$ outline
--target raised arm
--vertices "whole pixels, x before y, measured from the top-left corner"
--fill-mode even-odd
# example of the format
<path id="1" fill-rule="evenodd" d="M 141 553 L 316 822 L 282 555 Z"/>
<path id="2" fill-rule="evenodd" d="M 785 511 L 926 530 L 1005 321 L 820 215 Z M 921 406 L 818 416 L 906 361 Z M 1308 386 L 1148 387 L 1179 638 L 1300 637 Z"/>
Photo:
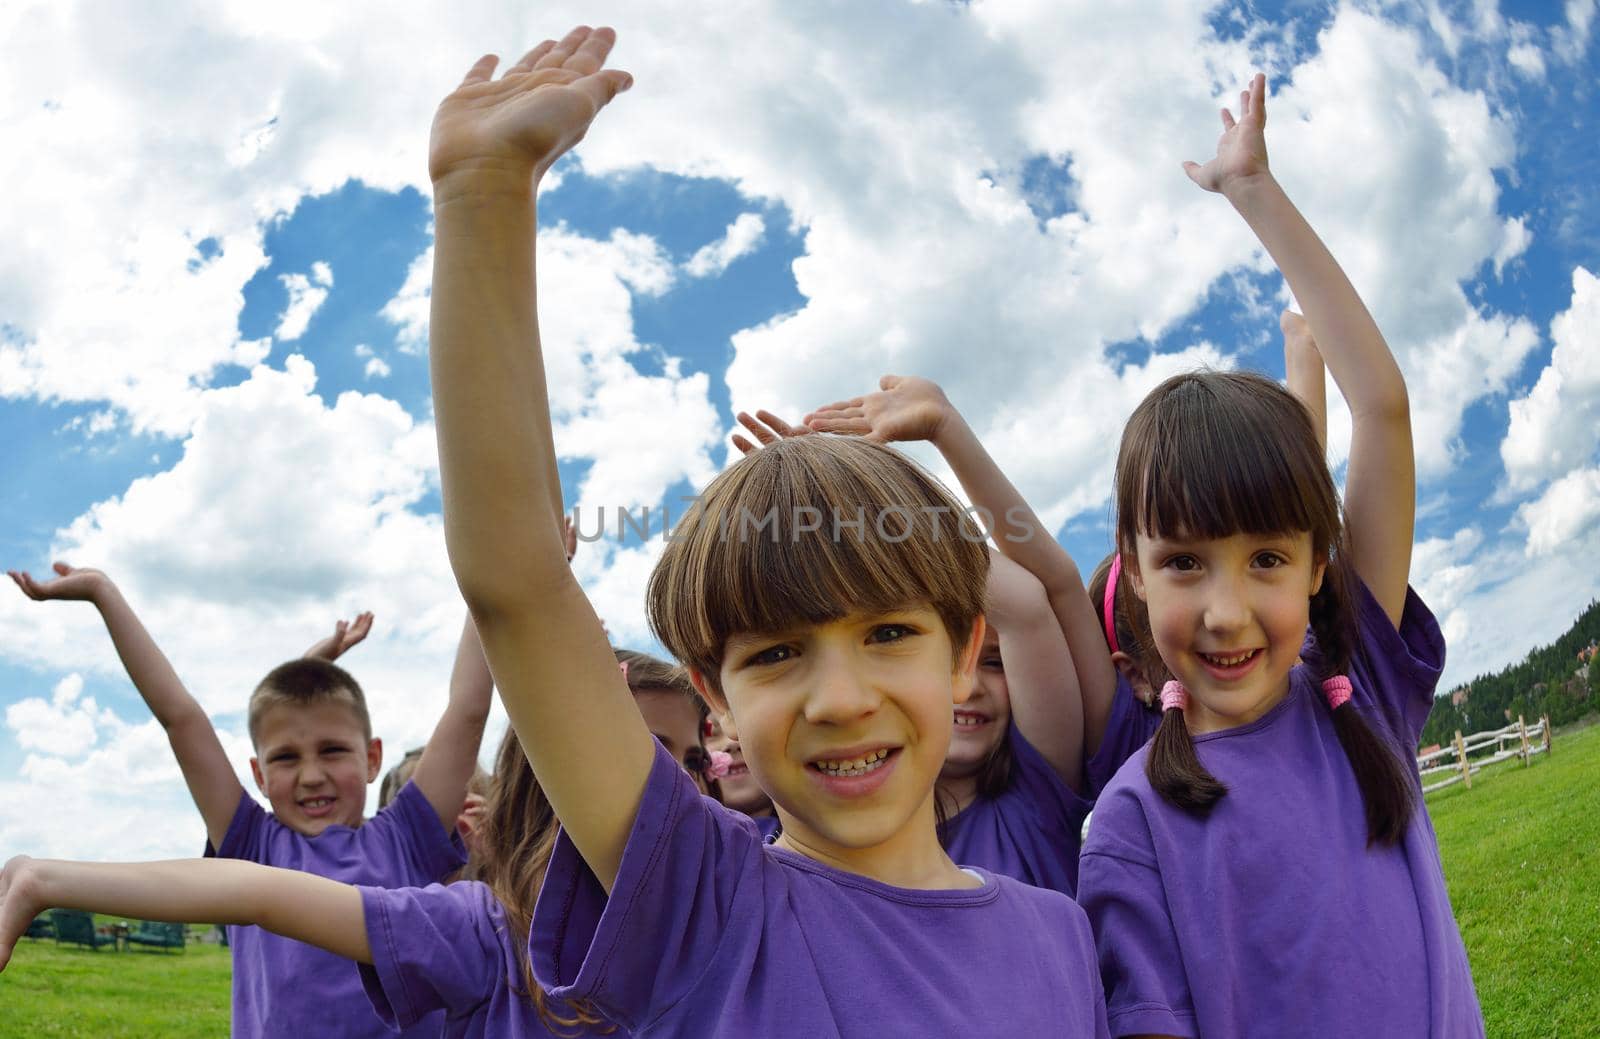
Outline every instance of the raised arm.
<path id="1" fill-rule="evenodd" d="M 220 846 L 244 791 L 207 714 L 188 690 L 113 581 L 100 570 L 72 567 L 58 561 L 53 566 L 57 578 L 39 582 L 25 572 L 7 572 L 25 594 L 36 601 L 71 600 L 90 602 L 98 609 L 127 674 L 166 734 L 213 846 Z"/>
<path id="2" fill-rule="evenodd" d="M 986 597 L 986 618 L 997 630 L 1013 725 L 1067 784 L 1077 791 L 1082 786 L 1083 738 L 1082 708 L 1072 654 L 1042 586 L 1025 568 L 992 550 Z"/>
<path id="3" fill-rule="evenodd" d="M 558 157 L 580 140 L 601 108 L 632 81 L 624 72 L 601 70 L 615 37 L 611 30 L 579 28 L 560 41 L 539 44 L 495 81 L 495 56 L 481 58 L 436 113 L 430 145 L 430 169 L 435 195 L 436 246 L 431 305 L 430 352 L 447 542 L 451 563 L 514 728 L 546 795 L 581 856 L 609 891 L 654 758 L 653 746 L 599 622 L 568 566 L 562 539 L 562 506 L 535 305 L 534 237 L 536 184 Z"/>
<path id="4" fill-rule="evenodd" d="M 1407 390 L 1400 370 L 1375 322 L 1341 268 L 1269 171 L 1265 140 L 1265 77 L 1258 74 L 1241 97 L 1241 117 L 1236 121 L 1226 108 L 1222 114 L 1224 129 L 1215 157 L 1204 165 L 1185 163 L 1185 170 L 1200 187 L 1222 193 L 1239 212 L 1276 263 L 1301 307 L 1328 369 L 1350 408 L 1354 428 L 1344 497 L 1354 566 L 1392 622 L 1398 625 L 1408 584 L 1415 515 L 1415 470 Z"/>
<path id="5" fill-rule="evenodd" d="M 473 621 L 469 615 L 464 624 L 451 677 L 447 705 L 425 747 L 411 780 L 432 806 L 447 829 L 453 828 L 466 800 L 467 788 L 475 769 L 484 729 L 491 706 L 493 682 Z"/>
<path id="6" fill-rule="evenodd" d="M 862 435 L 879 442 L 929 440 L 946 460 L 974 506 L 993 518 L 993 538 L 1001 553 L 1027 570 L 1042 586 L 1071 653 L 1081 697 L 1084 720 L 1083 741 L 1090 755 L 1097 749 L 1109 716 L 1116 676 L 1094 608 L 1077 565 L 990 456 L 965 419 L 936 384 L 927 379 L 886 375 L 880 381 L 880 392 L 830 405 L 806 417 L 806 425 L 815 430 Z"/>
<path id="7" fill-rule="evenodd" d="M 1327 417 L 1324 361 L 1308 325 L 1302 316 L 1286 309 L 1280 316 L 1280 324 L 1284 337 L 1286 379 L 1289 390 L 1304 404 L 1311 416 L 1319 444 L 1326 452 L 1327 442 Z"/>
<path id="8" fill-rule="evenodd" d="M 200 922 L 256 926 L 363 963 L 372 962 L 361 895 L 356 887 L 304 872 L 227 859 L 191 859 L 142 863 L 86 863 L 56 860 L 37 860 L 21 856 L 11 859 L 0 872 L 0 970 L 7 964 L 16 942 L 39 912 L 51 908 L 76 909 L 126 917 L 182 923 Z"/>

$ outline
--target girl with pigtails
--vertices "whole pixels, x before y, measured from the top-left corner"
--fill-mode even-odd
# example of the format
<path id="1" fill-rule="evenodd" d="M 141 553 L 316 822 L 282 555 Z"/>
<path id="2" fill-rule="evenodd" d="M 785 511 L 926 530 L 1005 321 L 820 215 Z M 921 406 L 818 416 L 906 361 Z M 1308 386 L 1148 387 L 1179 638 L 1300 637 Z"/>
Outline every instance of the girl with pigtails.
<path id="1" fill-rule="evenodd" d="M 1483 1024 L 1412 757 L 1445 659 L 1440 627 L 1408 584 L 1416 496 L 1408 400 L 1401 372 L 1355 289 L 1269 172 L 1264 139 L 1264 78 L 1241 95 L 1242 117 L 1223 111 L 1224 132 L 1212 162 L 1184 166 L 1196 184 L 1227 196 L 1281 269 L 1354 419 L 1344 514 L 1308 408 L 1274 381 L 1246 373 L 1200 372 L 1167 379 L 1138 406 L 1123 434 L 1116 474 L 1117 540 L 1124 580 L 1148 613 L 1149 636 L 1170 678 L 1159 691 L 1161 719 L 1153 739 L 1122 766 L 1100 796 L 1080 864 L 1079 898 L 1094 926 L 1112 1035 L 1220 1036 L 1281 1035 L 1482 1036 Z"/>

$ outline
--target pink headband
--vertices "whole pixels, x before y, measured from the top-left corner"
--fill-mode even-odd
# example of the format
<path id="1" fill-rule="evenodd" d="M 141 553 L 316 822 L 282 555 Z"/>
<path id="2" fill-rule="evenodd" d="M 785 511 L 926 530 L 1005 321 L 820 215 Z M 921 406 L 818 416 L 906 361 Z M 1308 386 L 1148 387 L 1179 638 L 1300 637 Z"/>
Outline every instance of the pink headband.
<path id="1" fill-rule="evenodd" d="M 1181 711 L 1185 710 L 1188 704 L 1189 694 L 1185 687 L 1174 678 L 1165 683 L 1160 695 L 1161 708 L 1163 712 L 1174 709 Z"/>
<path id="2" fill-rule="evenodd" d="M 1121 572 L 1121 559 L 1119 553 L 1113 556 L 1104 592 L 1102 613 L 1106 639 L 1112 653 L 1119 652 L 1119 648 L 1114 619 L 1114 609 L 1116 588 Z"/>
<path id="3" fill-rule="evenodd" d="M 1352 693 L 1352 685 L 1347 676 L 1337 675 L 1322 681 L 1321 687 L 1330 709 L 1335 710 L 1350 700 Z"/>

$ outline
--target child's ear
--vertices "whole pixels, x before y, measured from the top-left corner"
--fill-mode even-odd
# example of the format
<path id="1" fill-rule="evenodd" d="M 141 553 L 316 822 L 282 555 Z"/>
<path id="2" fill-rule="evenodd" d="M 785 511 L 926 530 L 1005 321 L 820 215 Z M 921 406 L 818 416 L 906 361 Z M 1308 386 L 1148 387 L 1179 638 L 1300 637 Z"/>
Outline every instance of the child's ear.
<path id="1" fill-rule="evenodd" d="M 735 743 L 739 742 L 738 728 L 736 721 L 731 713 L 725 711 L 717 713 L 717 722 L 725 737 Z"/>
<path id="2" fill-rule="evenodd" d="M 974 618 L 972 631 L 959 659 L 953 685 L 953 702 L 958 704 L 966 702 L 974 691 L 976 680 L 976 670 L 987 628 L 985 616 L 980 613 Z"/>
<path id="3" fill-rule="evenodd" d="M 727 702 L 719 689 L 714 688 L 702 672 L 692 667 L 685 667 L 689 679 L 696 691 L 709 707 L 719 717 L 719 721 L 727 730 L 727 723 L 731 718 Z"/>
<path id="4" fill-rule="evenodd" d="M 1326 560 L 1322 560 L 1317 563 L 1313 572 L 1310 593 L 1312 597 L 1318 594 L 1322 586 L 1326 570 L 1327 564 Z"/>
<path id="5" fill-rule="evenodd" d="M 368 785 L 376 780 L 381 770 L 383 758 L 381 738 L 374 737 L 369 740 L 367 746 L 368 775 L 367 780 Z"/>
<path id="6" fill-rule="evenodd" d="M 260 792 L 265 796 L 266 794 L 266 786 L 263 773 L 260 766 L 259 760 L 256 756 L 252 756 L 249 760 L 252 776 Z"/>
<path id="7" fill-rule="evenodd" d="M 1155 692 L 1150 682 L 1130 655 L 1120 650 L 1111 654 L 1113 665 L 1126 681 L 1136 696 L 1147 706 L 1155 701 Z"/>
<path id="8" fill-rule="evenodd" d="M 1135 595 L 1142 602 L 1147 602 L 1145 585 L 1137 565 L 1130 567 L 1125 567 L 1124 572 Z"/>

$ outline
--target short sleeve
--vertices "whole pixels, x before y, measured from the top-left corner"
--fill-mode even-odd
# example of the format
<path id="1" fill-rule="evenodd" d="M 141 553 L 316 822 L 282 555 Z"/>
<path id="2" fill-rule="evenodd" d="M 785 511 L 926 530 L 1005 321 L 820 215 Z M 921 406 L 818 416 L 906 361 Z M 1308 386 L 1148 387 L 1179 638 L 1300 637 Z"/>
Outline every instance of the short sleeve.
<path id="1" fill-rule="evenodd" d="M 1159 714 L 1143 705 L 1124 676 L 1118 672 L 1107 724 L 1096 752 L 1085 763 L 1085 793 L 1091 800 L 1096 799 L 1124 762 L 1150 739 L 1160 722 Z"/>
<path id="2" fill-rule="evenodd" d="M 380 856 L 400 867 L 400 873 L 390 879 L 397 885 L 424 885 L 440 881 L 462 868 L 468 859 L 465 846 L 455 828 L 445 826 L 430 803 L 414 783 L 408 782 L 392 802 L 364 825 L 357 833 L 363 842 L 376 842 L 382 845 Z"/>
<path id="3" fill-rule="evenodd" d="M 1078 901 L 1090 920 L 1106 999 L 1108 1025 L 1112 1036 L 1151 1034 L 1198 1037 L 1196 1017 L 1183 966 L 1183 958 L 1142 811 L 1136 799 L 1124 790 L 1121 795 L 1113 791 L 1098 808 L 1080 861 Z"/>
<path id="4" fill-rule="evenodd" d="M 239 803 L 226 831 L 220 847 L 214 847 L 207 838 L 203 857 L 225 858 L 264 863 L 265 846 L 264 831 L 270 819 L 269 815 L 248 793 L 241 790 Z"/>
<path id="5" fill-rule="evenodd" d="M 1437 685 L 1445 663 L 1445 642 L 1437 620 L 1413 589 L 1408 586 L 1398 629 L 1389 619 L 1364 582 L 1356 578 L 1353 590 L 1357 641 L 1350 670 L 1353 702 L 1366 714 L 1379 718 L 1404 750 L 1414 750 L 1433 705 Z M 1319 670 L 1315 640 L 1308 640 L 1303 656 L 1314 670 Z"/>
<path id="6" fill-rule="evenodd" d="M 530 937 L 530 959 L 537 979 L 555 999 L 589 999 L 608 1019 L 636 1033 L 684 1000 L 715 958 L 724 934 L 748 934 L 761 928 L 764 901 L 761 838 L 754 822 L 707 799 L 660 745 L 609 898 L 564 831 L 559 835 L 536 906 Z"/>
<path id="7" fill-rule="evenodd" d="M 1033 806 L 1041 827 L 1068 840 L 1075 846 L 1078 842 L 1083 821 L 1092 806 L 1071 788 L 1013 724 L 1007 732 L 1014 758 L 1013 789 Z"/>
<path id="8" fill-rule="evenodd" d="M 376 1014 L 392 1028 L 408 1028 L 433 1011 L 443 1010 L 450 1019 L 466 1016 L 489 1000 L 497 985 L 503 985 L 508 973 L 503 944 L 496 935 L 497 916 L 487 902 L 493 898 L 482 884 L 466 882 L 448 886 L 390 889 L 361 886 L 367 935 L 374 962 L 359 965 L 362 984 Z"/>

